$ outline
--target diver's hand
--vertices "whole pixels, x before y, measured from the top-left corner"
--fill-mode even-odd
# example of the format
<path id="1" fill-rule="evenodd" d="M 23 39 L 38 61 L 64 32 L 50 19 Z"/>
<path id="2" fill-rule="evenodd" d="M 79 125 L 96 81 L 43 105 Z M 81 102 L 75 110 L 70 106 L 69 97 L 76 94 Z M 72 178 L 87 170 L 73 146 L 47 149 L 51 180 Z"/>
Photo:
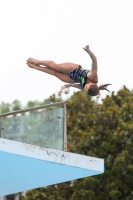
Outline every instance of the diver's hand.
<path id="1" fill-rule="evenodd" d="M 87 52 L 89 51 L 89 45 L 86 45 L 86 46 L 82 48 Z"/>
<path id="2" fill-rule="evenodd" d="M 62 90 L 71 86 L 73 85 L 71 84 L 65 84 L 65 85 L 61 87 L 61 91 Z"/>

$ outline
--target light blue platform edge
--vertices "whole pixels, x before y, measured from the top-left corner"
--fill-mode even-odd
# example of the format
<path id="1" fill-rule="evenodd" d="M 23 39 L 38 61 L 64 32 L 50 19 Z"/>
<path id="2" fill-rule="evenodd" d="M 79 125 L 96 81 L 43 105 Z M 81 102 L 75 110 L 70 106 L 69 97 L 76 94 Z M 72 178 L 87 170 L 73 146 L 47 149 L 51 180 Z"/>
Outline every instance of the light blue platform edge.
<path id="1" fill-rule="evenodd" d="M 95 175 L 102 174 L 104 171 L 104 159 L 96 158 L 78 154 L 51 149 L 37 146 L 8 140 L 0 138 L 0 196 L 8 195 L 9 194 L 21 192 L 41 187 L 60 183 L 77 179 Z"/>

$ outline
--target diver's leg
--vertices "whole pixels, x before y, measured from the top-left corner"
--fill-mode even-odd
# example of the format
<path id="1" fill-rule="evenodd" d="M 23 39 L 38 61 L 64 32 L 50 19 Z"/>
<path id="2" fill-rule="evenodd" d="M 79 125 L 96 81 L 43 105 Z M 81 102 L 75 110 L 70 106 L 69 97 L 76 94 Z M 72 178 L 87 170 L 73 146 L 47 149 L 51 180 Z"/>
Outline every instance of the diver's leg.
<path id="1" fill-rule="evenodd" d="M 79 64 L 70 63 L 70 62 L 58 64 L 52 61 L 40 61 L 33 58 L 29 58 L 27 61 L 27 63 L 35 64 L 38 65 L 42 65 L 50 68 L 56 71 L 67 74 L 71 72 L 79 66 Z"/>
<path id="2" fill-rule="evenodd" d="M 68 83 L 74 83 L 74 82 L 68 75 L 54 70 L 49 68 L 50 67 L 42 67 L 38 65 L 30 64 L 32 63 L 27 63 L 27 64 L 30 68 L 34 68 L 35 69 L 46 73 L 54 76 L 58 78 L 62 81 Z"/>

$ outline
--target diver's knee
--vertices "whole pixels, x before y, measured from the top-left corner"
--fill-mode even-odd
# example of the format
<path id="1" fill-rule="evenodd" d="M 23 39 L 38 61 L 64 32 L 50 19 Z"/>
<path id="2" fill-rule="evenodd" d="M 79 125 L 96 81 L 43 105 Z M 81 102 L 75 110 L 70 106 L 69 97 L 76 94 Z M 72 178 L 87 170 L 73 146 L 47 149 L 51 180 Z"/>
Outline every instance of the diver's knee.
<path id="1" fill-rule="evenodd" d="M 53 70 L 53 75 L 58 78 L 59 76 L 59 72 L 58 72 L 55 70 Z"/>
<path id="2" fill-rule="evenodd" d="M 51 69 L 56 70 L 58 66 L 55 62 L 51 61 L 50 64 Z"/>

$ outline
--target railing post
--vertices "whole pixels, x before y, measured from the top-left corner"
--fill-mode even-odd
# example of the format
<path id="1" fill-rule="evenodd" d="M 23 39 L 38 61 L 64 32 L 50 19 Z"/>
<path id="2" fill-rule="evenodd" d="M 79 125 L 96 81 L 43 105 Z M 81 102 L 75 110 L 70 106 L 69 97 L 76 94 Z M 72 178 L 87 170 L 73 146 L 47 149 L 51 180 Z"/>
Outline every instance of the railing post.
<path id="1" fill-rule="evenodd" d="M 3 121 L 0 121 L 0 139 L 2 136 L 2 130 L 4 130 L 3 123 Z"/>
<path id="2" fill-rule="evenodd" d="M 64 104 L 64 151 L 67 151 L 67 123 L 66 114 L 67 114 L 66 111 L 67 113 L 66 108 L 66 104 Z"/>

